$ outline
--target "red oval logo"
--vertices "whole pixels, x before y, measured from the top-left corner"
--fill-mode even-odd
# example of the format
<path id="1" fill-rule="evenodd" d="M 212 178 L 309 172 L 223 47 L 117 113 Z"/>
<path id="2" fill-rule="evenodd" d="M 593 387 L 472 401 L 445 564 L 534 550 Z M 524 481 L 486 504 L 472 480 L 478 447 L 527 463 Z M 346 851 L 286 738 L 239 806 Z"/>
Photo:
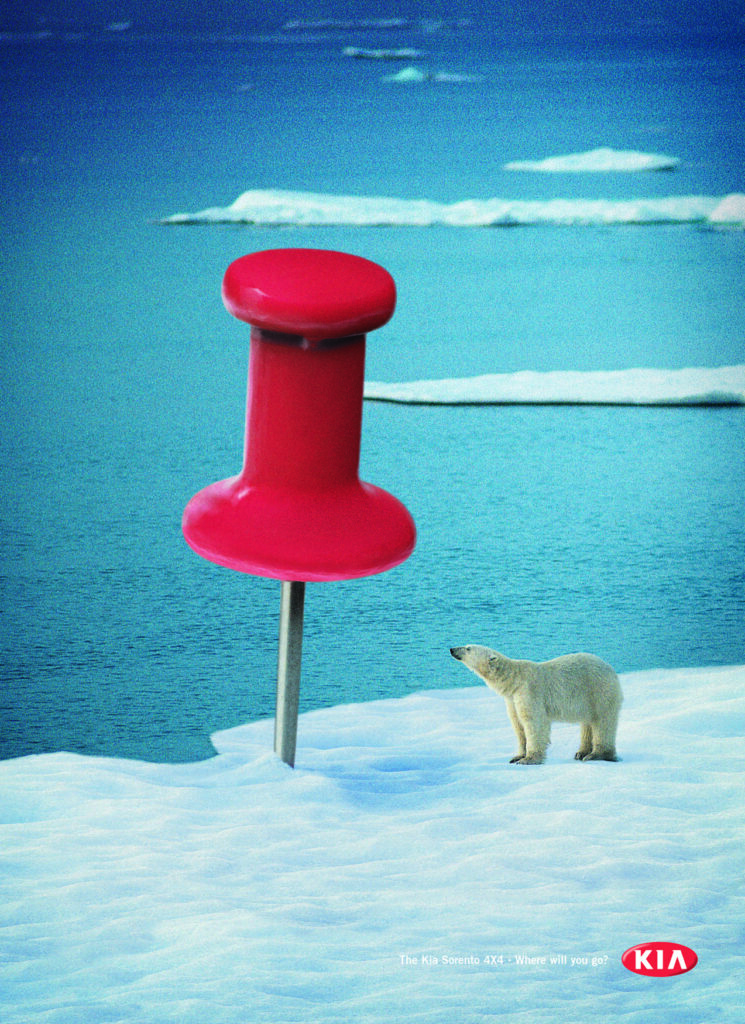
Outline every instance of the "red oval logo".
<path id="1" fill-rule="evenodd" d="M 641 943 L 630 948 L 623 953 L 622 962 L 625 967 L 634 973 L 650 977 L 668 977 L 683 974 L 694 968 L 698 961 L 698 956 L 692 949 L 679 943 L 660 941 Z"/>

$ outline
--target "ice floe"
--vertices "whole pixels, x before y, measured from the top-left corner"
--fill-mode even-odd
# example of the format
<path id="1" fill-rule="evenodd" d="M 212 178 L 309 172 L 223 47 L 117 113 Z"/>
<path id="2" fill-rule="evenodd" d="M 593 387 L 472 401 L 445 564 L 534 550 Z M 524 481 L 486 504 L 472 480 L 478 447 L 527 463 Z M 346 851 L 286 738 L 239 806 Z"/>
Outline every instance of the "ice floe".
<path id="1" fill-rule="evenodd" d="M 713 224 L 732 225 L 740 224 L 739 225 L 745 226 L 745 194 L 731 194 L 723 199 L 716 207 L 709 216 L 708 221 Z"/>
<path id="2" fill-rule="evenodd" d="M 430 77 L 428 73 L 415 66 L 408 66 L 393 74 L 384 77 L 384 81 L 397 83 L 410 84 L 414 84 L 424 82 Z"/>
<path id="3" fill-rule="evenodd" d="M 364 394 L 370 400 L 419 404 L 574 404 L 687 406 L 692 405 L 745 405 L 745 365 L 714 368 L 688 368 L 673 370 L 644 368 L 613 371 L 571 371 L 498 373 L 462 378 L 414 381 L 398 383 L 366 382 Z"/>
<path id="4" fill-rule="evenodd" d="M 409 60 L 416 59 L 422 56 L 421 51 L 411 48 L 370 48 L 347 46 L 342 51 L 342 55 L 351 58 L 369 60 L 390 60 L 394 61 L 401 60 Z"/>
<path id="5" fill-rule="evenodd" d="M 539 172 L 634 172 L 672 170 L 679 166 L 679 159 L 670 156 L 633 151 L 617 150 L 605 147 L 581 153 L 555 156 L 539 160 L 512 161 L 504 165 L 504 170 Z"/>
<path id="6" fill-rule="evenodd" d="M 410 199 L 380 196 L 351 196 L 276 189 L 255 189 L 244 192 L 228 206 L 214 206 L 195 212 L 180 212 L 163 218 L 158 222 L 165 225 L 242 223 L 275 226 L 291 225 L 410 226 L 490 227 L 549 224 L 554 225 L 626 225 L 687 223 L 739 227 L 745 226 L 745 195 L 736 194 L 724 197 L 697 195 L 631 199 L 550 199 L 546 200 L 488 199 L 469 199 L 447 204 L 425 199 Z"/>
<path id="7" fill-rule="evenodd" d="M 383 81 L 406 84 L 414 84 L 424 82 L 431 82 L 443 84 L 453 84 L 474 83 L 482 80 L 482 75 L 458 72 L 436 71 L 425 71 L 415 66 L 407 66 L 396 73 L 384 77 Z"/>

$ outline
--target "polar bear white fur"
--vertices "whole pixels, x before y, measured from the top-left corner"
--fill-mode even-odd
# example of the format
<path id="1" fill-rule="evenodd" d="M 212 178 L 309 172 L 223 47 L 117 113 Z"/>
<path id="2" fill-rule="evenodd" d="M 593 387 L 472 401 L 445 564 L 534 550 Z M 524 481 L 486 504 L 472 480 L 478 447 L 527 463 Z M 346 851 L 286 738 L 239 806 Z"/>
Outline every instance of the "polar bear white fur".
<path id="1" fill-rule="evenodd" d="M 511 659 L 487 647 L 475 645 L 450 648 L 452 655 L 480 677 L 492 689 L 505 698 L 508 712 L 518 740 L 518 751 L 510 763 L 537 764 L 543 763 L 550 740 L 551 722 L 581 722 L 580 746 L 574 758 L 584 761 L 597 760 L 617 761 L 615 742 L 618 719 L 623 696 L 618 678 L 612 667 L 594 655 L 582 653 L 569 654 L 544 662 Z"/>

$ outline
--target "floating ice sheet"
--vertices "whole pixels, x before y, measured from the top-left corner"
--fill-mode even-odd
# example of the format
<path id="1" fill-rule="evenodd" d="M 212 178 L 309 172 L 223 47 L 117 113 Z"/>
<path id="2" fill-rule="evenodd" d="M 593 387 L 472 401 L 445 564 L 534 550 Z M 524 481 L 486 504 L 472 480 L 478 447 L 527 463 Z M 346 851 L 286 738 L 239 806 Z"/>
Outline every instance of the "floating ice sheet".
<path id="1" fill-rule="evenodd" d="M 349 196 L 273 189 L 244 191 L 230 206 L 211 207 L 192 213 L 177 213 L 160 220 L 163 225 L 244 223 L 275 226 L 290 225 L 410 226 L 491 227 L 546 224 L 563 225 L 605 225 L 695 223 L 741 227 L 745 225 L 745 195 L 735 194 L 723 198 L 698 195 L 626 200 L 604 199 L 574 199 L 522 200 L 493 198 L 464 200 L 449 204 L 423 199 Z"/>
<path id="2" fill-rule="evenodd" d="M 745 405 L 745 365 L 716 368 L 690 368 L 675 370 L 651 369 L 575 372 L 571 371 L 498 373 L 464 378 L 413 381 L 398 383 L 366 382 L 364 394 L 367 399 L 416 404 L 575 404 L 618 405 Z"/>
<path id="3" fill-rule="evenodd" d="M 504 170 L 539 172 L 591 172 L 604 173 L 613 172 L 639 172 L 669 170 L 675 169 L 679 164 L 678 158 L 659 154 L 652 154 L 604 147 L 582 153 L 554 156 L 539 160 L 512 161 L 504 165 Z"/>

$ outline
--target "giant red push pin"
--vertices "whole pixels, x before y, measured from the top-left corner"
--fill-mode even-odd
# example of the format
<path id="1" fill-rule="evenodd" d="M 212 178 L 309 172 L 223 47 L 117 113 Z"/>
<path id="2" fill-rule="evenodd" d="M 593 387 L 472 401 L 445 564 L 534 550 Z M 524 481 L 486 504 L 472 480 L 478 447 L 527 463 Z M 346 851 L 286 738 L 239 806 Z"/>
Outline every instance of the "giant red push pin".
<path id="1" fill-rule="evenodd" d="M 223 300 L 230 313 L 251 325 L 244 465 L 241 474 L 209 486 L 192 497 L 183 514 L 183 531 L 189 546 L 206 559 L 239 571 L 281 580 L 275 750 L 289 766 L 295 762 L 305 582 L 357 578 L 382 572 L 404 561 L 414 549 L 416 534 L 412 517 L 398 499 L 376 486 L 358 480 L 361 434 L 366 333 L 385 324 L 393 314 L 396 298 L 394 280 L 382 267 L 358 256 L 325 250 L 283 249 L 252 253 L 231 263 L 223 281 Z"/>

